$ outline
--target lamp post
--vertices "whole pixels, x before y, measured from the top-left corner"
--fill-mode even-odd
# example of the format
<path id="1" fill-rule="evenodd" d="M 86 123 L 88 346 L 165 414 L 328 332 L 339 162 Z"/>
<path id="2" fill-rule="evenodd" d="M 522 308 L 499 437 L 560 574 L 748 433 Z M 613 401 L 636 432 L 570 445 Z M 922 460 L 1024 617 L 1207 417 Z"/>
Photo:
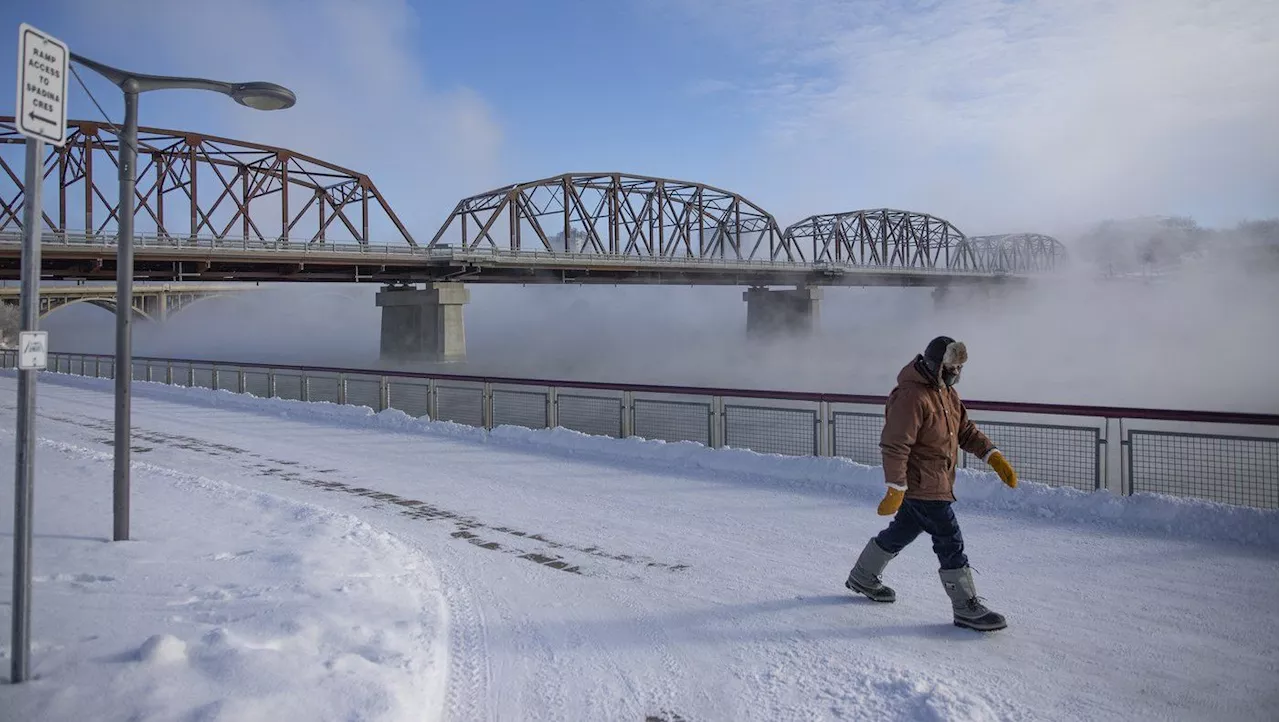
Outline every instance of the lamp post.
<path id="1" fill-rule="evenodd" d="M 124 71 L 72 53 L 71 60 L 98 73 L 120 88 L 124 92 L 125 120 L 120 139 L 118 232 L 117 236 L 116 349 L 113 375 L 115 394 L 113 513 L 114 541 L 129 539 L 129 524 L 132 351 L 131 342 L 134 219 L 135 199 L 138 95 L 143 92 L 171 89 L 193 89 L 223 93 L 242 105 L 259 110 L 277 110 L 292 107 L 296 101 L 296 95 L 287 88 L 268 82 L 231 83 L 206 79 L 149 75 Z"/>

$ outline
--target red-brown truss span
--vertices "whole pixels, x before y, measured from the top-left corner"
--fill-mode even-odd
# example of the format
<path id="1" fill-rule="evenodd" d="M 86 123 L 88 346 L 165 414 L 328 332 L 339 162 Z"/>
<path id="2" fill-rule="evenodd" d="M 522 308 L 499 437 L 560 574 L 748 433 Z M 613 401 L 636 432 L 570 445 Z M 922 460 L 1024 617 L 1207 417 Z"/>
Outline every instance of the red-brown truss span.
<path id="1" fill-rule="evenodd" d="M 166 237 L 203 237 L 369 244 L 372 224 L 376 242 L 417 244 L 368 176 L 287 149 L 196 133 L 139 127 L 135 226 L 138 232 Z M 67 140 L 61 149 L 50 145 L 44 164 L 44 180 L 57 179 L 56 191 L 46 184 L 44 208 L 44 232 L 113 235 L 118 211 L 118 137 L 111 124 L 69 119 Z M 13 116 L 0 116 L 0 232 L 20 230 L 23 198 L 22 136 L 16 131 Z"/>

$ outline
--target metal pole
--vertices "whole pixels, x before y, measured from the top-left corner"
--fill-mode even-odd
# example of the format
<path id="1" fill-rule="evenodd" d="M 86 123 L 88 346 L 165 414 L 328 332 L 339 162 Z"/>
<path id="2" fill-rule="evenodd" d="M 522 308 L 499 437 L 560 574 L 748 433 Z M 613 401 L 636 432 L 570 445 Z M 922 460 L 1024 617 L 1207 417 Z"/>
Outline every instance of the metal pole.
<path id="1" fill-rule="evenodd" d="M 124 95 L 125 105 L 125 122 L 119 150 L 119 204 L 117 249 L 116 336 L 116 350 L 114 372 L 115 401 L 113 515 L 115 541 L 129 540 L 130 482 L 130 447 L 132 354 L 131 345 L 134 216 L 136 151 L 138 130 L 138 94 L 126 87 Z"/>
<path id="2" fill-rule="evenodd" d="M 36 379 L 37 369 L 18 370 L 18 413 L 15 444 L 15 512 L 11 652 L 11 683 L 20 683 L 28 678 L 29 668 L 33 490 L 35 438 L 34 429 Z M 44 141 L 27 137 L 26 142 L 25 196 L 23 221 L 24 237 L 21 264 L 20 310 L 22 331 L 37 331 L 40 270 L 40 238 L 42 218 L 43 151 Z"/>

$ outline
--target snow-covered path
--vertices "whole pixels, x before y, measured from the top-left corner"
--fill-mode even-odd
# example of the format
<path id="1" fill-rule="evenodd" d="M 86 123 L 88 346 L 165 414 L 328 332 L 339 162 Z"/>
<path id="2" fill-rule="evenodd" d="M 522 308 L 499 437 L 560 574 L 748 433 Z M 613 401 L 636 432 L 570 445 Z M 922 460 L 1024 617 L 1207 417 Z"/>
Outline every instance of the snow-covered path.
<path id="1" fill-rule="evenodd" d="M 983 476 L 965 474 L 958 509 L 981 595 L 1010 621 L 1009 629 L 988 636 L 953 627 L 927 538 L 919 541 L 891 565 L 886 581 L 898 589 L 898 603 L 881 606 L 852 596 L 841 585 L 856 552 L 885 522 L 873 510 L 882 488 L 875 470 L 833 460 L 769 459 L 750 454 L 592 439 L 561 432 L 483 432 L 348 409 L 139 384 L 134 387 L 135 463 L 204 477 L 349 514 L 406 542 L 437 570 L 448 603 L 449 665 L 448 720 L 670 720 L 979 719 L 1199 720 L 1274 719 L 1277 703 L 1277 552 L 1273 533 L 1252 544 L 1209 540 L 1215 528 L 1275 526 L 1275 513 L 1192 511 L 1201 524 L 1162 531 L 1127 532 L 1114 525 L 1044 519 L 1060 495 L 1031 484 L 1009 492 Z M 39 390 L 40 438 L 109 453 L 112 407 L 109 382 L 44 375 Z M 15 380 L 0 376 L 4 434 L 11 434 Z M 35 638 L 57 636 L 60 620 L 37 619 Z M 963 504 L 967 488 L 984 503 Z"/>

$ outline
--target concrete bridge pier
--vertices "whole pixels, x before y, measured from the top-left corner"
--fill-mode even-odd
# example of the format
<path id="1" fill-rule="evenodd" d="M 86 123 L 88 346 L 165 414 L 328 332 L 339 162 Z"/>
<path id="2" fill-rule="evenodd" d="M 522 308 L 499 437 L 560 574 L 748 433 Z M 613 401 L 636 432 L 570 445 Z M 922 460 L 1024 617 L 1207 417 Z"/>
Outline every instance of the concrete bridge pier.
<path id="1" fill-rule="evenodd" d="M 947 306 L 951 295 L 949 285 L 942 284 L 935 287 L 932 292 L 932 297 L 935 311 L 943 311 Z"/>
<path id="2" fill-rule="evenodd" d="M 751 287 L 742 295 L 747 304 L 747 334 L 755 336 L 762 336 L 782 334 L 801 334 L 810 332 L 817 326 L 822 289 L 813 287 L 804 287 L 793 289 L 770 289 L 762 287 Z"/>
<path id="3" fill-rule="evenodd" d="M 376 304 L 382 309 L 380 345 L 380 359 L 398 361 L 456 362 L 465 360 L 466 352 L 463 307 L 469 300 L 469 291 L 463 283 L 435 282 L 422 289 L 412 285 L 389 285 L 382 288 L 376 296 Z"/>

